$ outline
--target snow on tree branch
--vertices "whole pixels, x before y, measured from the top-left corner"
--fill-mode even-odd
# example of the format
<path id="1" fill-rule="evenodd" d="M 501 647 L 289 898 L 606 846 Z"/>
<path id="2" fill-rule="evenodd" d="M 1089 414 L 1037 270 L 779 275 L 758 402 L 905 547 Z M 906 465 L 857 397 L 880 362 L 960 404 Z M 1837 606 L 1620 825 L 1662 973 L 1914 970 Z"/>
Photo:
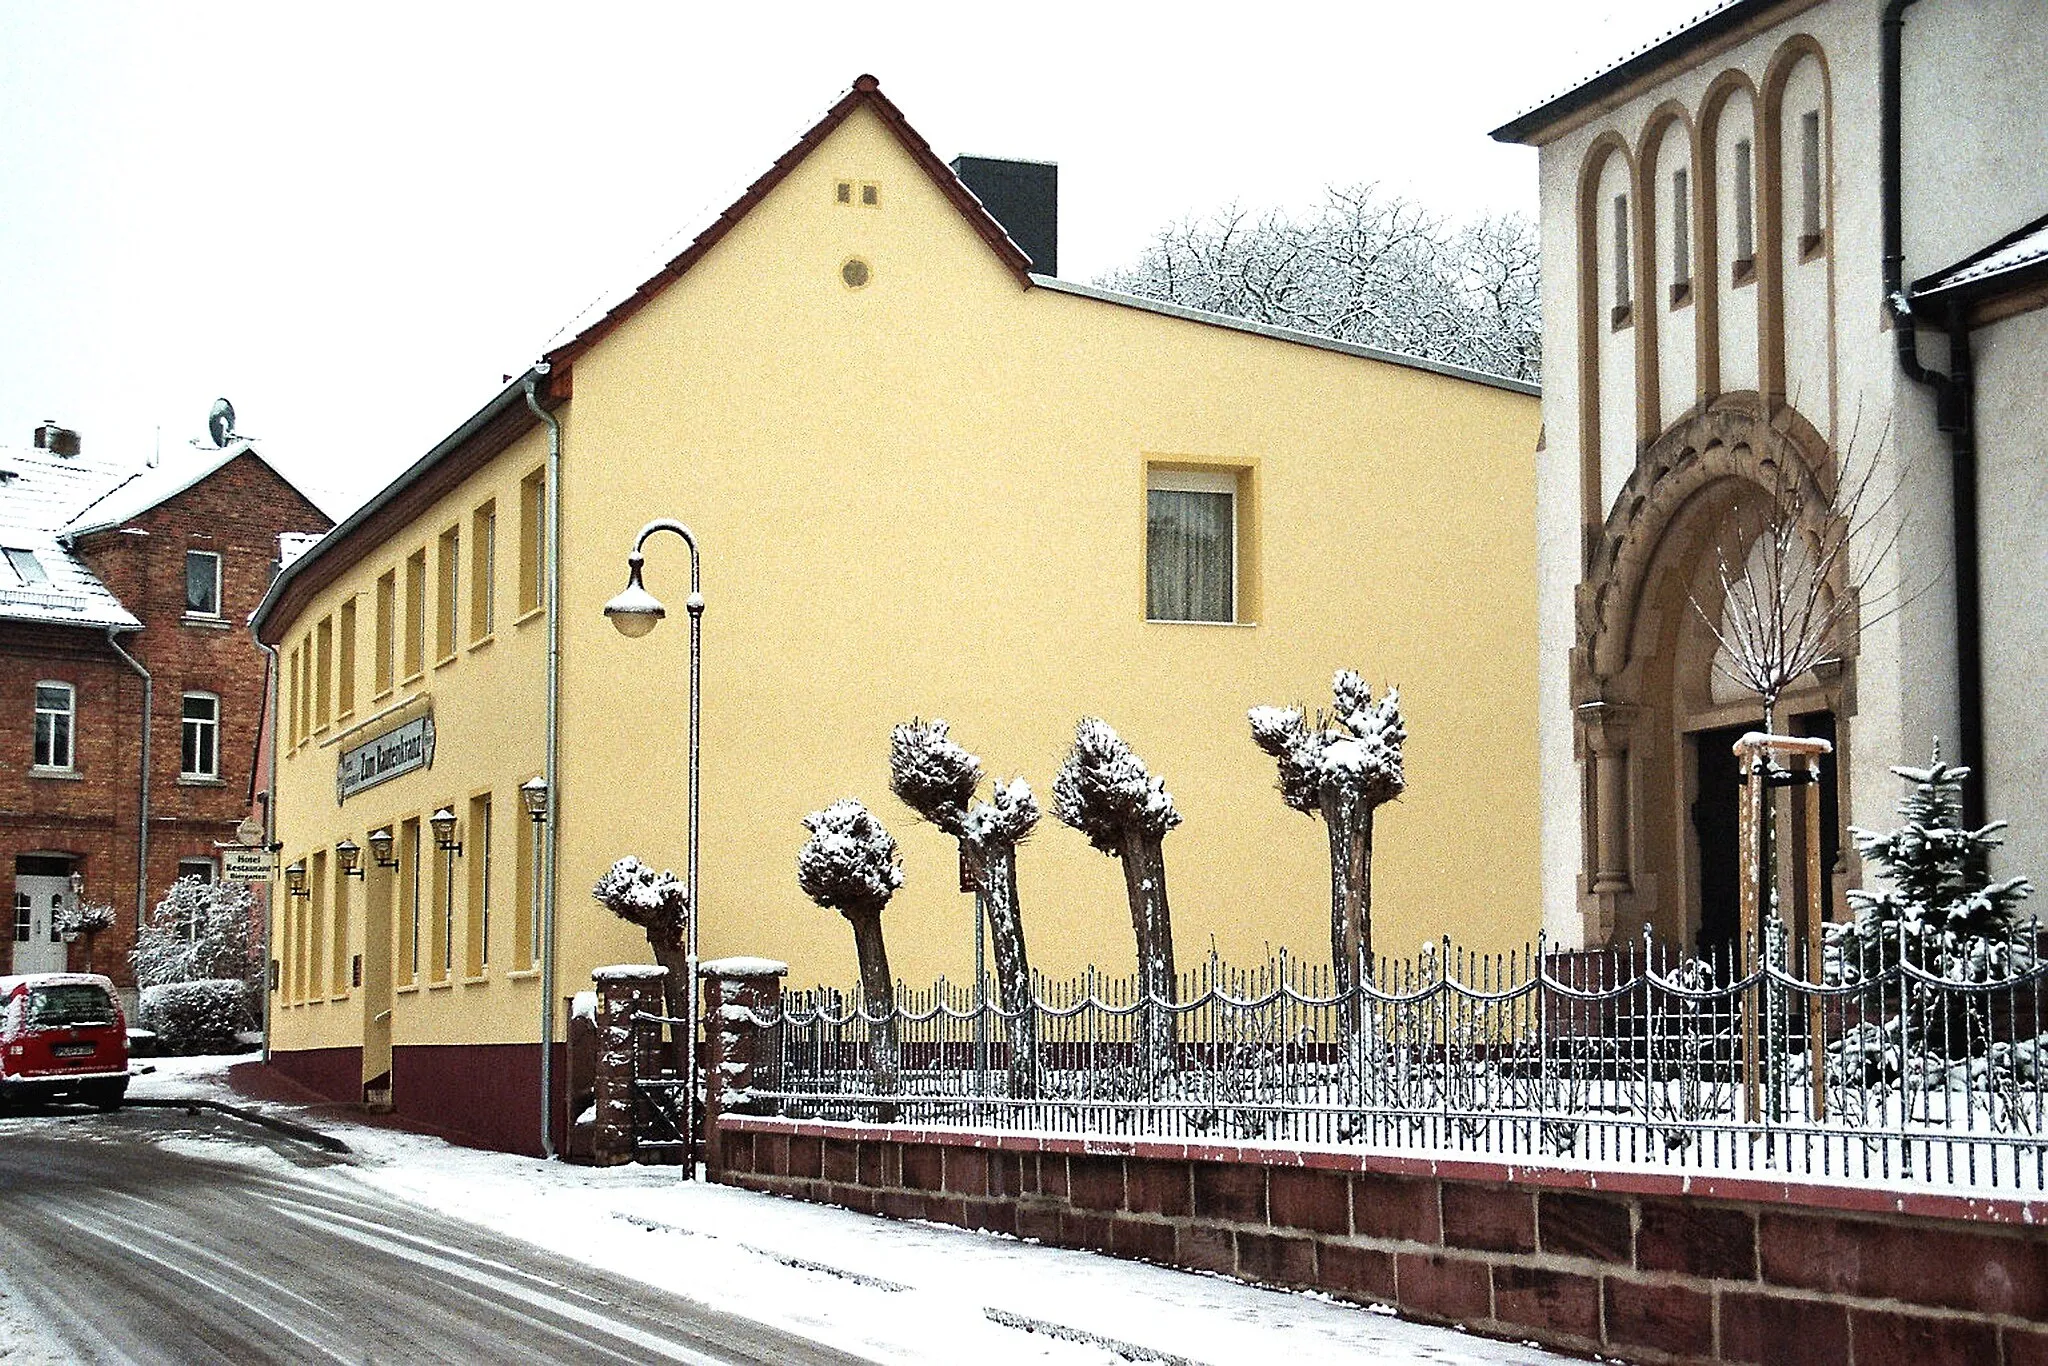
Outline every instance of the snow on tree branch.
<path id="1" fill-rule="evenodd" d="M 1398 690 L 1390 687 L 1377 702 L 1358 673 L 1340 669 L 1333 678 L 1334 712 L 1311 727 L 1303 709 L 1262 706 L 1249 710 L 1248 719 L 1255 744 L 1277 760 L 1282 798 L 1290 808 L 1312 814 L 1322 810 L 1326 794 L 1376 807 L 1399 796 L 1406 789 L 1403 750 L 1406 733 L 1399 707 Z"/>
<path id="2" fill-rule="evenodd" d="M 1013 846 L 1021 842 L 1032 832 L 1041 816 L 1040 806 L 1031 788 L 1021 776 L 1006 783 L 999 781 L 992 786 L 991 801 L 974 803 L 968 810 L 961 832 L 962 837 L 973 849 L 984 850 L 999 846 Z"/>
<path id="3" fill-rule="evenodd" d="M 631 855 L 619 859 L 593 889 L 592 896 L 617 916 L 646 930 L 650 943 L 658 948 L 675 948 L 682 944 L 689 915 L 688 888 L 670 871 L 657 872 Z"/>
<path id="4" fill-rule="evenodd" d="M 1059 820 L 1081 832 L 1098 851 L 1112 856 L 1122 853 L 1128 834 L 1159 838 L 1180 824 L 1181 818 L 1162 780 L 1151 775 L 1143 762 L 1104 720 L 1085 717 L 1078 725 L 1075 739 L 1053 782 L 1054 811 Z"/>
<path id="5" fill-rule="evenodd" d="M 980 760 L 950 738 L 946 721 L 937 718 L 927 723 L 916 719 L 892 728 L 890 744 L 891 791 L 920 816 L 947 834 L 960 837 L 967 810 L 983 774 Z"/>
<path id="6" fill-rule="evenodd" d="M 797 864 L 798 883 L 805 895 L 822 906 L 845 913 L 880 909 L 903 884 L 903 872 L 896 859 L 897 843 L 879 820 L 857 799 L 843 799 L 804 818 L 803 824 L 813 834 L 798 853 Z"/>
<path id="7" fill-rule="evenodd" d="M 1274 209 L 1255 216 L 1236 205 L 1163 227 L 1136 263 L 1101 277 L 1097 283 L 1123 291 L 1531 381 L 1540 378 L 1539 246 L 1533 224 L 1520 215 L 1500 215 L 1457 224 L 1413 201 L 1366 185 L 1327 188 L 1321 201 L 1301 214 Z"/>

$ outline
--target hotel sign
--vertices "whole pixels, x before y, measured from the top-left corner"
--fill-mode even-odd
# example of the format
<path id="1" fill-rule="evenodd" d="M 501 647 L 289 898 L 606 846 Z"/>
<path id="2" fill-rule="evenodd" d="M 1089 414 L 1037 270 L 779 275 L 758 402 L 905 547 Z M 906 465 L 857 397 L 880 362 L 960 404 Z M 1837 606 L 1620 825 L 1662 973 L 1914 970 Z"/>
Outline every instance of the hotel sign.
<path id="1" fill-rule="evenodd" d="M 432 717 L 427 715 L 406 723 L 362 744 L 343 751 L 339 758 L 337 772 L 337 804 L 382 782 L 419 769 L 431 767 L 435 742 L 435 729 Z"/>

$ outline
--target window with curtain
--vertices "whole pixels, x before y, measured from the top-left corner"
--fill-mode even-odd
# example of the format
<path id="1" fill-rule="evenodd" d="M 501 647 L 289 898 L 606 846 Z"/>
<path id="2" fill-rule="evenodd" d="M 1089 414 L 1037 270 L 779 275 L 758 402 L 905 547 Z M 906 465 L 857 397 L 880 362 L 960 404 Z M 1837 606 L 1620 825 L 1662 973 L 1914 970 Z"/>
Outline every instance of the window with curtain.
<path id="1" fill-rule="evenodd" d="M 1147 508 L 1147 619 L 1157 621 L 1230 622 L 1235 621 L 1237 556 L 1237 474 L 1226 470 L 1179 471 L 1153 470 L 1148 473 Z"/>

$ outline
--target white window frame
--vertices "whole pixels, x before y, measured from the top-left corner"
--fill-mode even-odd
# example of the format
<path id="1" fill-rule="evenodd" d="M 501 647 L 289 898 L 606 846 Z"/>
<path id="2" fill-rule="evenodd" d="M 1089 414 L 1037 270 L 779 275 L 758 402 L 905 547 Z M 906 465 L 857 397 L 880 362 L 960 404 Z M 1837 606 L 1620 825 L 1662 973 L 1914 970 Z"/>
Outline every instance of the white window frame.
<path id="1" fill-rule="evenodd" d="M 1146 485 L 1148 512 L 1148 531 L 1145 549 L 1145 564 L 1149 581 L 1151 558 L 1149 527 L 1149 496 L 1152 491 L 1227 494 L 1230 499 L 1230 616 L 1226 619 L 1190 618 L 1154 618 L 1147 603 L 1147 621 L 1168 624 L 1225 625 L 1242 622 L 1241 541 L 1241 504 L 1239 471 L 1231 468 L 1209 468 L 1181 469 L 1148 467 Z"/>
<path id="2" fill-rule="evenodd" d="M 77 712 L 76 688 L 73 684 L 59 680 L 42 679 L 34 683 L 34 729 L 32 737 L 32 769 L 43 772 L 76 772 Z M 63 763 L 45 763 L 40 760 L 44 716 L 65 717 Z M 42 694 L 45 688 L 62 690 L 67 705 L 61 710 L 45 709 Z M 53 749 L 55 733 L 52 729 Z"/>
<path id="3" fill-rule="evenodd" d="M 220 747 L 221 709 L 219 695 L 201 691 L 187 691 L 181 695 L 181 779 L 219 780 L 220 776 Z M 188 768 L 184 762 L 187 738 L 196 731 L 210 728 L 211 770 Z M 212 704 L 212 718 L 196 718 L 186 715 L 185 708 L 194 699 L 207 701 Z"/>
<path id="4" fill-rule="evenodd" d="M 224 616 L 222 557 L 217 551 L 187 548 L 185 559 L 185 616 L 215 621 Z M 194 557 L 204 557 L 210 559 L 213 565 L 213 598 L 214 610 L 210 612 L 192 608 L 190 598 L 191 567 Z"/>
<path id="5" fill-rule="evenodd" d="M 34 550 L 28 548 L 9 546 L 4 548 L 4 557 L 9 570 L 22 586 L 33 589 L 47 585 L 49 579 L 47 571 L 41 564 Z"/>

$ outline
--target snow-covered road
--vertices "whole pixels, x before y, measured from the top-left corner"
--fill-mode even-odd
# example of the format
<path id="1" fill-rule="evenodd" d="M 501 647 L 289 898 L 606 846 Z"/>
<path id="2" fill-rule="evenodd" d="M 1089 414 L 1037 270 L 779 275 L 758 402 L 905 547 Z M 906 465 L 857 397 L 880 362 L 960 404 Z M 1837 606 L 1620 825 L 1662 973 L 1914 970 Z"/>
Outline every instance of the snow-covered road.
<path id="1" fill-rule="evenodd" d="M 601 1276 L 631 1279 L 871 1360 L 902 1363 L 1033 1362 L 1110 1364 L 1136 1361 L 1344 1366 L 1411 1362 L 1458 1366 L 1568 1361 L 1530 1345 L 1498 1342 L 1407 1322 L 1324 1299 L 951 1228 L 893 1221 L 678 1178 L 674 1168 L 581 1168 L 453 1147 L 438 1140 L 342 1122 L 322 1113 L 317 1123 L 350 1143 L 351 1157 L 309 1166 L 271 1145 L 205 1126 L 160 1146 L 234 1162 L 328 1199 L 386 1196 L 402 1207 L 446 1216 L 540 1246 Z M 210 1097 L 246 1105 L 223 1082 L 227 1059 L 171 1060 L 136 1085 L 135 1095 Z"/>

